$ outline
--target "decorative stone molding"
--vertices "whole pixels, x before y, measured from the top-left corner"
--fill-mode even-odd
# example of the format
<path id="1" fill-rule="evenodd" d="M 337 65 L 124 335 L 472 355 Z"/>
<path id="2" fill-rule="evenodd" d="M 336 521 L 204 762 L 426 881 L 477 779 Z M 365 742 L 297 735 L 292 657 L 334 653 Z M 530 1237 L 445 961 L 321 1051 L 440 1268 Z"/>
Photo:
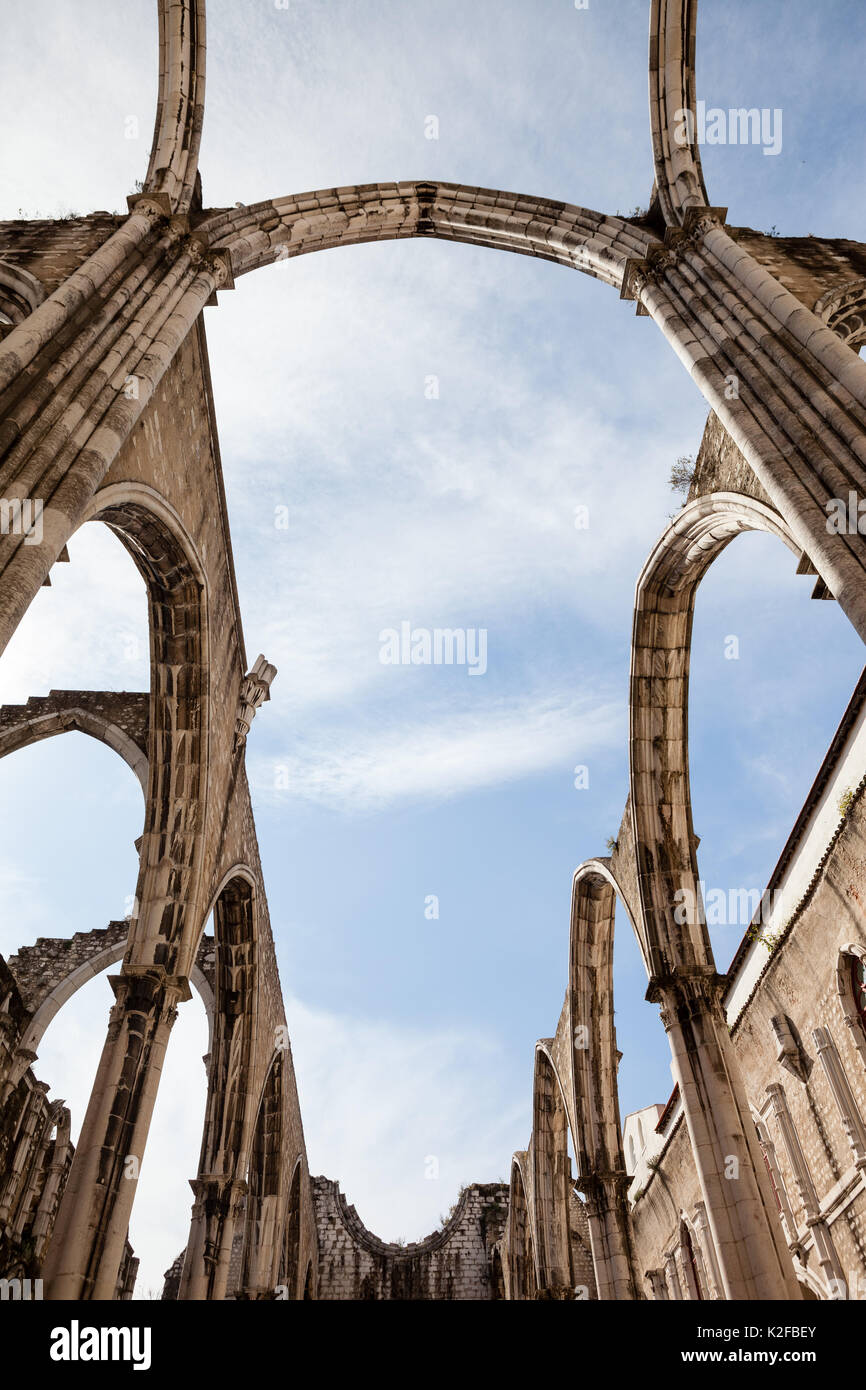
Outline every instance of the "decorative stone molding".
<path id="1" fill-rule="evenodd" d="M 866 1031 L 859 1015 L 852 995 L 851 978 L 851 964 L 853 957 L 866 961 L 866 948 L 862 943 L 852 942 L 842 947 L 837 961 L 836 978 L 836 990 L 846 1027 L 856 1050 L 866 1067 Z"/>
<path id="2" fill-rule="evenodd" d="M 772 1112 L 781 1132 L 787 1155 L 803 1205 L 807 1226 L 811 1231 L 820 1265 L 829 1288 L 834 1288 L 834 1281 L 842 1279 L 844 1275 L 829 1226 L 821 1214 L 820 1203 L 783 1087 L 776 1082 L 767 1087 Z"/>
<path id="3" fill-rule="evenodd" d="M 245 744 L 255 713 L 262 704 L 270 699 L 270 686 L 277 673 L 276 667 L 266 662 L 264 656 L 260 654 L 242 682 L 235 732 L 235 751 Z"/>
<path id="4" fill-rule="evenodd" d="M 780 1065 L 802 1082 L 807 1082 L 813 1063 L 805 1051 L 799 1038 L 795 1033 L 790 1019 L 784 1013 L 771 1017 L 771 1025 L 778 1049 L 777 1059 Z"/>
<path id="5" fill-rule="evenodd" d="M 866 1128 L 834 1040 L 828 1028 L 819 1026 L 812 1034 L 818 1054 L 832 1093 L 838 1107 L 844 1128 L 853 1153 L 856 1166 L 861 1170 L 866 1170 Z"/>

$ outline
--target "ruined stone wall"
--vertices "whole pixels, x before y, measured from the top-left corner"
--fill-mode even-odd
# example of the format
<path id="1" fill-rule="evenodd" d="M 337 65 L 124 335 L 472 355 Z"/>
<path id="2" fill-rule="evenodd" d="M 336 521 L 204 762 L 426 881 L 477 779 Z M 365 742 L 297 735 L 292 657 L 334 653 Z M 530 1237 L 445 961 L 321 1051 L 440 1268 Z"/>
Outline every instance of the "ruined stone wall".
<path id="1" fill-rule="evenodd" d="M 86 216 L 54 220 L 16 220 L 0 222 L 0 259 L 28 272 L 41 282 L 47 296 L 52 293 L 124 222 L 122 216 L 98 210 Z"/>
<path id="2" fill-rule="evenodd" d="M 75 715 L 80 711 L 92 717 L 94 728 L 98 724 L 107 729 L 120 729 L 146 758 L 150 698 L 147 692 L 78 691 L 52 690 L 47 697 L 29 697 L 25 705 L 7 705 L 0 707 L 0 751 L 13 751 L 12 732 L 18 731 L 17 747 L 36 740 L 43 736 L 67 729 L 72 730 L 83 727 Z"/>
<path id="3" fill-rule="evenodd" d="M 818 1216 L 825 1218 L 846 1284 L 866 1299 L 866 1151 L 862 1127 L 866 1111 L 866 1031 L 842 1006 L 851 989 L 840 954 L 851 944 L 866 950 L 866 809 L 861 786 L 841 820 L 837 837 L 820 866 L 805 897 L 781 931 L 770 939 L 766 968 L 752 996 L 733 1028 L 734 1043 L 744 1070 L 749 1098 L 767 1125 L 806 1269 L 820 1274 L 810 1223 Z M 814 1189 L 816 1212 L 808 1211 L 809 1202 L 784 1139 L 778 1106 L 786 1106 Z M 850 1102 L 836 1093 L 837 1071 L 851 1090 Z M 772 1022 L 775 1017 L 787 1024 L 789 1038 L 780 1041 Z M 824 1049 L 824 1038 L 815 1036 L 816 1029 L 826 1029 L 830 1055 Z M 782 1094 L 767 1089 L 780 1086 Z"/>
<path id="4" fill-rule="evenodd" d="M 404 1246 L 382 1242 L 365 1229 L 353 1206 L 348 1206 L 338 1184 L 323 1177 L 312 1178 L 320 1250 L 318 1298 L 329 1300 L 490 1300 L 497 1296 L 491 1265 L 492 1250 L 504 1232 L 509 1190 L 505 1184 L 475 1184 L 463 1190 L 455 1211 L 444 1227 L 424 1240 Z"/>
<path id="5" fill-rule="evenodd" d="M 806 1297 L 828 1297 L 828 1279 L 839 1279 L 851 1298 L 866 1299 L 866 1033 L 843 1003 L 848 985 L 842 953 L 851 945 L 866 949 L 866 812 L 862 785 L 852 798 L 804 896 L 782 928 L 768 937 L 765 966 L 731 1031 L 755 1119 L 760 1125 L 778 1207 L 773 1218 L 780 1221 Z M 682 1214 L 694 1224 L 693 1243 L 699 1244 L 708 1275 L 705 1297 L 714 1297 L 709 1235 L 700 1233 L 700 1190 L 684 1121 L 675 1119 L 649 1180 L 641 1192 L 631 1192 L 636 1254 L 642 1272 L 663 1270 L 671 1251 L 681 1267 L 680 1289 L 684 1288 L 679 1242 Z M 816 1222 L 823 1227 L 832 1249 L 822 1265 Z M 787 1030 L 782 1038 L 772 1020 L 782 1020 Z"/>
<path id="6" fill-rule="evenodd" d="M 571 1190 L 569 1206 L 569 1222 L 574 1288 L 581 1291 L 579 1297 L 597 1302 L 598 1297 L 591 1248 L 589 1226 L 585 1205 L 580 1199 L 576 1191 Z"/>
<path id="7" fill-rule="evenodd" d="M 688 495 L 688 501 L 716 492 L 733 492 L 753 497 L 767 505 L 772 505 L 769 498 L 757 479 L 752 469 L 716 415 L 712 412 L 708 418 L 696 460 L 695 472 Z"/>
<path id="8" fill-rule="evenodd" d="M 38 938 L 34 945 L 22 947 L 8 961 L 8 967 L 14 976 L 19 992 L 27 1010 L 32 1015 L 49 996 L 84 967 L 95 966 L 91 973 L 96 974 L 103 968 L 99 963 L 106 954 L 114 954 L 118 960 L 129 934 L 130 924 L 128 919 L 111 922 L 105 929 L 96 929 L 88 933 L 77 932 L 70 938 Z M 206 934 L 201 939 L 196 959 L 196 965 L 213 993 L 215 960 L 213 937 Z"/>
<path id="9" fill-rule="evenodd" d="M 788 238 L 768 235 L 749 228 L 740 228 L 735 230 L 736 242 L 810 309 L 814 309 L 819 299 L 827 293 L 866 276 L 866 244 L 846 239 L 836 239 L 813 236 Z"/>

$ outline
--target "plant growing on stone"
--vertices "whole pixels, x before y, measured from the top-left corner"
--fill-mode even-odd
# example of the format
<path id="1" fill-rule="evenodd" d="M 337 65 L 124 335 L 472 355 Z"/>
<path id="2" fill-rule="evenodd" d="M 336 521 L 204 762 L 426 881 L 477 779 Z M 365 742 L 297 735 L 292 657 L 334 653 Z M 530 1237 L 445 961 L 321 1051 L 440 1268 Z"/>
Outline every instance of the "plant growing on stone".
<path id="1" fill-rule="evenodd" d="M 673 491 L 687 494 L 694 477 L 696 466 L 696 460 L 690 456 L 680 456 L 672 467 L 669 481 Z"/>

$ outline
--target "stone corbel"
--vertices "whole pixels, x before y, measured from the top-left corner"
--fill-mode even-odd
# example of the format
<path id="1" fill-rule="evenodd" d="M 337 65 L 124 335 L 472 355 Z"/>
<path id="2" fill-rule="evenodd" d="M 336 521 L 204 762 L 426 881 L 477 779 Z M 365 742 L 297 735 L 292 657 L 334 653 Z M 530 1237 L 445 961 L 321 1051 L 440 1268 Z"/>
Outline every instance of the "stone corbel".
<path id="1" fill-rule="evenodd" d="M 785 1014 L 772 1016 L 770 1022 L 777 1045 L 777 1059 L 778 1063 L 803 1083 L 807 1081 L 813 1065 L 789 1019 Z"/>
<path id="2" fill-rule="evenodd" d="M 261 653 L 253 666 L 242 681 L 236 723 L 234 747 L 236 751 L 244 745 L 257 709 L 270 698 L 270 687 L 277 672 L 276 667 L 266 661 Z"/>

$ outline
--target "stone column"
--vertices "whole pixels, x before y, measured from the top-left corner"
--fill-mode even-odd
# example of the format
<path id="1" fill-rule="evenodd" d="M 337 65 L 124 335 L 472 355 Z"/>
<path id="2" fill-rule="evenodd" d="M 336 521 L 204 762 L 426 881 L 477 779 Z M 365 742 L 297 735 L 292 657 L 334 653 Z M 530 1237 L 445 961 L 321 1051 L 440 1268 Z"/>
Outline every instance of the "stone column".
<path id="1" fill-rule="evenodd" d="M 585 1196 L 591 1248 L 599 1301 L 637 1300 L 641 1297 L 635 1274 L 627 1196 L 631 1178 L 624 1170 L 608 1172 L 594 1172 L 578 1179 L 577 1185 Z"/>
<path id="2" fill-rule="evenodd" d="M 689 207 L 683 229 L 668 228 L 664 251 L 653 251 L 648 261 L 630 263 L 623 286 L 623 297 L 638 297 L 644 309 L 653 317 L 754 472 L 772 502 L 861 637 L 866 642 L 866 549 L 861 538 L 828 531 L 826 502 L 847 497 L 850 486 L 862 497 L 866 491 L 866 452 L 862 443 L 866 417 L 866 364 L 780 282 L 732 239 L 724 227 L 725 209 Z"/>
<path id="3" fill-rule="evenodd" d="M 57 1133 L 52 1154 L 33 1224 L 32 1233 L 38 1256 L 43 1256 L 45 1242 L 54 1220 L 57 1196 L 65 1170 L 70 1144 L 70 1111 L 58 1101 L 57 1120 Z"/>
<path id="4" fill-rule="evenodd" d="M 780 1131 L 805 1213 L 807 1226 L 811 1229 L 819 1262 L 830 1287 L 835 1288 L 839 1280 L 844 1280 L 844 1274 L 836 1252 L 829 1226 L 821 1217 L 818 1196 L 799 1139 L 783 1087 L 776 1082 L 767 1087 L 772 1113 Z"/>
<path id="5" fill-rule="evenodd" d="M 773 1199 L 721 1006 L 719 978 L 713 974 L 671 979 L 651 990 L 661 1004 L 661 1017 L 669 1037 L 680 1094 L 710 1231 L 713 1239 L 725 1298 L 731 1300 L 799 1299 L 801 1293 L 775 1215 Z"/>
<path id="6" fill-rule="evenodd" d="M 44 1268 L 47 1297 L 54 1299 L 113 1299 L 147 1136 L 168 1041 L 179 1001 L 190 998 L 189 982 L 154 967 L 109 978 L 116 997 L 109 1018 L 108 1034 Z"/>
<path id="7" fill-rule="evenodd" d="M 194 1197 L 189 1240 L 182 1270 L 178 1298 L 182 1300 L 221 1300 L 225 1298 L 234 1237 L 239 1216 L 243 1213 L 247 1183 L 222 1175 L 201 1174 L 190 1182 Z"/>
<path id="8" fill-rule="evenodd" d="M 779 1167 L 774 1143 L 770 1137 L 765 1123 L 761 1121 L 756 1127 L 759 1135 L 759 1141 L 781 1208 L 781 1217 L 783 1228 L 790 1246 L 796 1245 L 798 1241 L 797 1228 L 789 1202 L 786 1188 Z"/>
<path id="9" fill-rule="evenodd" d="M 719 1298 L 723 1287 L 709 1224 L 707 1219 L 705 1206 L 703 1202 L 697 1204 L 695 1220 L 695 1227 L 707 1259 L 703 1261 L 707 1277 L 707 1288 L 711 1298 L 715 1299 Z"/>
<path id="10" fill-rule="evenodd" d="M 674 1301 L 682 1301 L 683 1297 L 675 1255 L 672 1251 L 665 1259 L 665 1272 L 667 1285 L 669 1292 L 669 1298 Z"/>
<path id="11" fill-rule="evenodd" d="M 47 1083 L 35 1081 L 27 1098 L 22 1118 L 18 1126 L 18 1140 L 0 1197 L 0 1222 L 6 1222 L 12 1217 L 21 1198 L 25 1170 L 33 1161 L 36 1129 L 44 1115 L 41 1103 L 49 1089 Z"/>
<path id="12" fill-rule="evenodd" d="M 663 1270 L 656 1269 L 646 1271 L 646 1277 L 649 1282 L 653 1300 L 656 1301 L 668 1301 L 670 1297 L 665 1279 L 665 1275 Z"/>

